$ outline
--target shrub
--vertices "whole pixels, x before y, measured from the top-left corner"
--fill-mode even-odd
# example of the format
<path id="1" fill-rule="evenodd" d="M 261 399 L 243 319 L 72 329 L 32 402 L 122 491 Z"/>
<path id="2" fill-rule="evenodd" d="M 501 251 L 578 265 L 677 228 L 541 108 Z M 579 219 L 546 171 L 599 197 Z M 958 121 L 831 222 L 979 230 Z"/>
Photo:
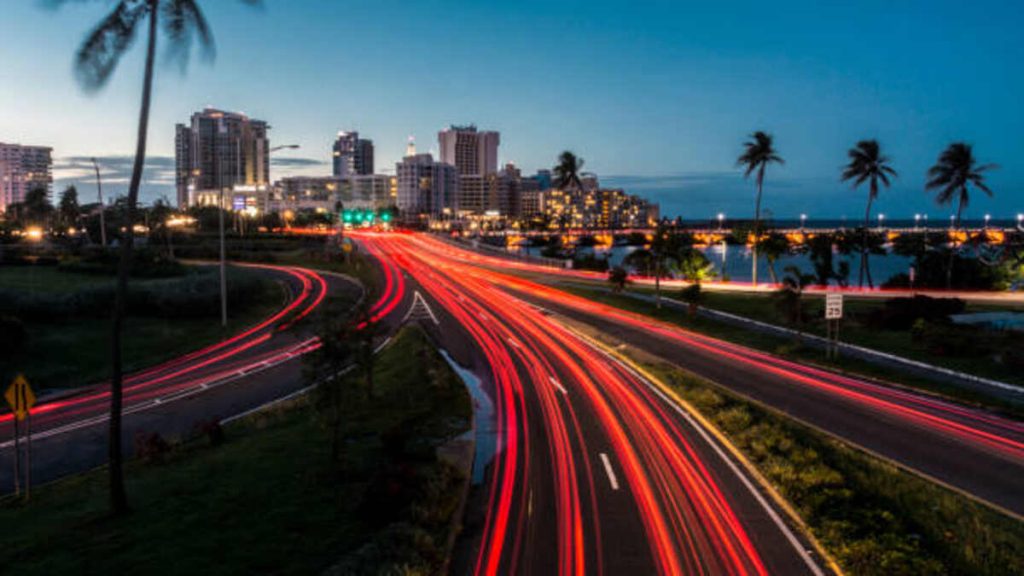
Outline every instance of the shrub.
<path id="1" fill-rule="evenodd" d="M 917 320 L 923 320 L 927 322 L 947 322 L 950 315 L 962 313 L 966 307 L 965 301 L 955 298 L 933 298 L 920 295 L 909 298 L 896 298 L 887 300 L 882 308 L 878 308 L 873 310 L 865 316 L 866 324 L 875 328 L 891 330 L 907 330 L 913 327 Z"/>
<path id="2" fill-rule="evenodd" d="M 149 433 L 139 431 L 134 438 L 135 456 L 140 459 L 147 462 L 162 462 L 171 449 L 170 445 L 160 434 L 155 432 Z"/>
<path id="3" fill-rule="evenodd" d="M 27 342 L 28 336 L 23 323 L 18 317 L 10 316 L 0 316 L 0 349 L 7 352 L 16 351 L 22 349 Z"/>
<path id="4" fill-rule="evenodd" d="M 213 420 L 201 421 L 196 424 L 194 428 L 196 435 L 201 436 L 205 436 L 211 446 L 217 446 L 223 444 L 225 437 L 225 432 L 218 419 L 214 418 Z"/>

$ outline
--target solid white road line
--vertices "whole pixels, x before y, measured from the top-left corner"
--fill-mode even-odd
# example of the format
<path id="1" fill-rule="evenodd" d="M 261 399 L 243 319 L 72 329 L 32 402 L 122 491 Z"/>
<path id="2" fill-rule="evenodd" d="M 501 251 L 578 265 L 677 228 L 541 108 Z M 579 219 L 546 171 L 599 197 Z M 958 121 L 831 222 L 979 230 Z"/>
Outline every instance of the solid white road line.
<path id="1" fill-rule="evenodd" d="M 609 457 L 606 453 L 600 453 L 600 456 L 611 486 L 612 490 L 619 490 L 619 486 L 617 478 L 611 465 Z"/>

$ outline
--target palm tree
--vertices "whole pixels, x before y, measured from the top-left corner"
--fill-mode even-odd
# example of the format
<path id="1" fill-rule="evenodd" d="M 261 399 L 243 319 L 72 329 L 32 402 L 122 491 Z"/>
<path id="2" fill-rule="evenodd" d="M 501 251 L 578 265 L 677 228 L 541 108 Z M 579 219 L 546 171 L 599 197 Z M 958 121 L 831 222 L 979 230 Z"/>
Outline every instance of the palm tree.
<path id="1" fill-rule="evenodd" d="M 158 36 L 162 31 L 168 43 L 168 54 L 185 69 L 195 40 L 206 58 L 211 61 L 215 53 L 212 34 L 196 0 L 118 0 L 108 14 L 86 37 L 75 56 L 75 68 L 77 79 L 86 92 L 96 92 L 107 84 L 120 60 L 132 46 L 138 33 L 145 28 L 147 41 L 143 86 L 138 124 L 136 150 L 127 201 L 127 220 L 126 233 L 122 243 L 116 288 L 111 346 L 112 366 L 110 416 L 108 447 L 111 509 L 115 515 L 127 512 L 127 500 L 124 488 L 121 442 L 121 428 L 123 373 L 121 346 L 129 271 L 134 241 L 133 224 L 136 218 L 137 202 L 145 159 Z M 260 5 L 260 0 L 239 0 L 247 5 Z M 55 5 L 67 4 L 73 0 L 52 0 Z"/>
<path id="2" fill-rule="evenodd" d="M 878 197 L 880 181 L 886 188 L 890 187 L 890 177 L 896 177 L 897 173 L 889 164 L 889 158 L 881 153 L 879 143 L 875 140 L 864 140 L 857 143 L 855 147 L 848 151 L 850 162 L 844 169 L 840 181 L 853 181 L 853 188 L 858 187 L 866 181 L 869 183 L 869 195 L 864 220 L 859 277 L 859 286 L 863 287 L 865 274 L 870 287 L 874 288 L 868 264 L 868 232 L 870 225 L 871 208 L 873 201 Z"/>
<path id="3" fill-rule="evenodd" d="M 784 160 L 779 156 L 773 146 L 773 139 L 771 135 L 761 131 L 756 131 L 744 145 L 745 151 L 737 160 L 737 166 L 745 168 L 745 177 L 749 178 L 751 174 L 756 173 L 757 193 L 755 207 L 753 254 L 752 273 L 752 285 L 757 286 L 758 252 L 757 247 L 760 237 L 761 204 L 765 172 L 768 165 L 773 163 L 784 164 Z"/>
<path id="4" fill-rule="evenodd" d="M 971 144 L 957 142 L 949 145 L 940 155 L 937 162 L 928 172 L 928 179 L 925 186 L 926 190 L 935 190 L 937 194 L 936 198 L 939 205 L 946 205 L 956 202 L 957 206 L 955 227 L 959 228 L 963 209 L 969 204 L 969 185 L 973 185 L 991 197 L 993 193 L 984 181 L 984 173 L 998 166 L 992 164 L 978 165 Z M 947 288 L 952 287 L 952 270 L 955 251 L 950 249 L 950 256 L 947 268 Z"/>
<path id="5" fill-rule="evenodd" d="M 558 163 L 554 168 L 554 185 L 561 190 L 582 190 L 582 184 L 581 175 L 584 164 L 584 160 L 576 156 L 573 152 L 566 150 L 561 153 L 558 159 Z"/>

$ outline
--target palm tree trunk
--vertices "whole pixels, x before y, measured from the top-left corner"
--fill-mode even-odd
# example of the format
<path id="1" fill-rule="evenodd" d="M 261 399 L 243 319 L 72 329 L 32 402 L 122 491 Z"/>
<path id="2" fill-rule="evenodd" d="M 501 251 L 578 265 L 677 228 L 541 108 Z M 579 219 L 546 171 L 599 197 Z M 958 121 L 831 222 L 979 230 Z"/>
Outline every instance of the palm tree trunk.
<path id="1" fill-rule="evenodd" d="M 157 38 L 157 0 L 149 0 L 149 20 L 148 41 L 143 91 L 138 127 L 137 146 L 128 195 L 126 231 L 121 249 L 113 316 L 112 345 L 112 372 L 108 448 L 111 513 L 115 515 L 125 514 L 128 509 L 123 472 L 122 435 L 123 375 L 122 356 L 122 338 L 129 273 L 134 240 L 133 226 L 136 215 L 137 201 L 145 160 Z"/>
<path id="2" fill-rule="evenodd" d="M 869 287 L 873 288 L 868 270 L 868 243 L 870 220 L 871 208 L 873 200 L 873 195 L 869 195 L 869 199 L 866 210 L 863 230 L 861 252 L 861 258 L 859 276 L 859 287 L 863 289 L 865 274 L 867 274 L 869 283 Z"/>
<path id="3" fill-rule="evenodd" d="M 778 284 L 777 274 L 775 267 L 775 262 L 774 258 L 769 257 L 768 260 L 769 272 L 771 279 L 772 284 Z"/>
<path id="4" fill-rule="evenodd" d="M 755 207 L 754 234 L 754 238 L 752 246 L 752 286 L 756 287 L 758 278 L 758 253 L 757 248 L 760 237 L 760 219 L 764 172 L 763 165 L 759 170 L 757 182 L 758 190 Z"/>
<path id="5" fill-rule="evenodd" d="M 951 238 L 950 253 L 947 265 L 947 279 L 946 286 L 947 290 L 952 289 L 952 277 L 956 251 L 956 243 L 955 239 Z M 963 198 L 966 194 L 966 189 L 964 188 L 961 193 L 958 203 L 958 207 L 955 222 L 954 232 L 959 230 L 960 226 L 963 207 Z"/>

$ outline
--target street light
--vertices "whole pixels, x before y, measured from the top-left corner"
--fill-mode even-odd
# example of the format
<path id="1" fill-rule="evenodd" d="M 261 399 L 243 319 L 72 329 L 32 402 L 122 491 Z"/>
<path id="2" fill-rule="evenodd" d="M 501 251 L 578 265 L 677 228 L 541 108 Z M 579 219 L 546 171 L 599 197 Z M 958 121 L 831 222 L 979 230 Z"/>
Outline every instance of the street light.
<path id="1" fill-rule="evenodd" d="M 805 227 L 807 216 L 806 214 L 802 214 L 800 215 L 801 227 L 801 231 L 803 231 Z"/>
<path id="2" fill-rule="evenodd" d="M 951 230 L 955 229 L 955 222 L 956 216 L 952 213 L 950 216 L 950 228 Z"/>
<path id="3" fill-rule="evenodd" d="M 989 222 L 991 217 L 990 214 L 985 214 L 984 217 L 984 227 L 986 230 L 989 226 Z"/>
<path id="4" fill-rule="evenodd" d="M 1017 217 L 1017 226 L 1018 230 L 1024 232 L 1024 214 L 1018 214 Z"/>
<path id="5" fill-rule="evenodd" d="M 921 218 L 921 214 L 915 214 L 914 218 L 915 222 L 915 230 L 919 230 L 919 225 Z"/>
<path id="6" fill-rule="evenodd" d="M 105 220 L 105 209 L 102 192 L 102 188 L 100 172 L 97 160 L 94 156 L 92 159 L 96 175 L 98 198 L 100 205 L 100 222 L 101 242 L 101 246 L 105 248 L 107 243 L 106 239 Z"/>
<path id="7" fill-rule="evenodd" d="M 723 227 L 723 222 L 725 217 L 724 213 L 718 213 L 717 217 L 718 221 L 718 227 L 719 231 L 722 231 Z"/>
<path id="8" fill-rule="evenodd" d="M 227 327 L 227 299 L 226 276 L 226 247 L 225 238 L 224 215 L 225 210 L 224 201 L 224 188 L 222 178 L 222 171 L 220 168 L 220 156 L 218 152 L 217 157 L 217 175 L 219 191 L 219 231 L 220 253 L 220 274 L 221 296 L 221 313 L 222 327 Z M 300 145 L 293 144 L 289 145 L 278 146 L 270 149 L 267 153 L 272 153 L 280 150 L 289 149 L 297 149 Z"/>
<path id="9" fill-rule="evenodd" d="M 878 216 L 878 226 L 880 230 L 883 228 L 884 218 L 885 220 L 885 215 L 880 213 Z"/>

